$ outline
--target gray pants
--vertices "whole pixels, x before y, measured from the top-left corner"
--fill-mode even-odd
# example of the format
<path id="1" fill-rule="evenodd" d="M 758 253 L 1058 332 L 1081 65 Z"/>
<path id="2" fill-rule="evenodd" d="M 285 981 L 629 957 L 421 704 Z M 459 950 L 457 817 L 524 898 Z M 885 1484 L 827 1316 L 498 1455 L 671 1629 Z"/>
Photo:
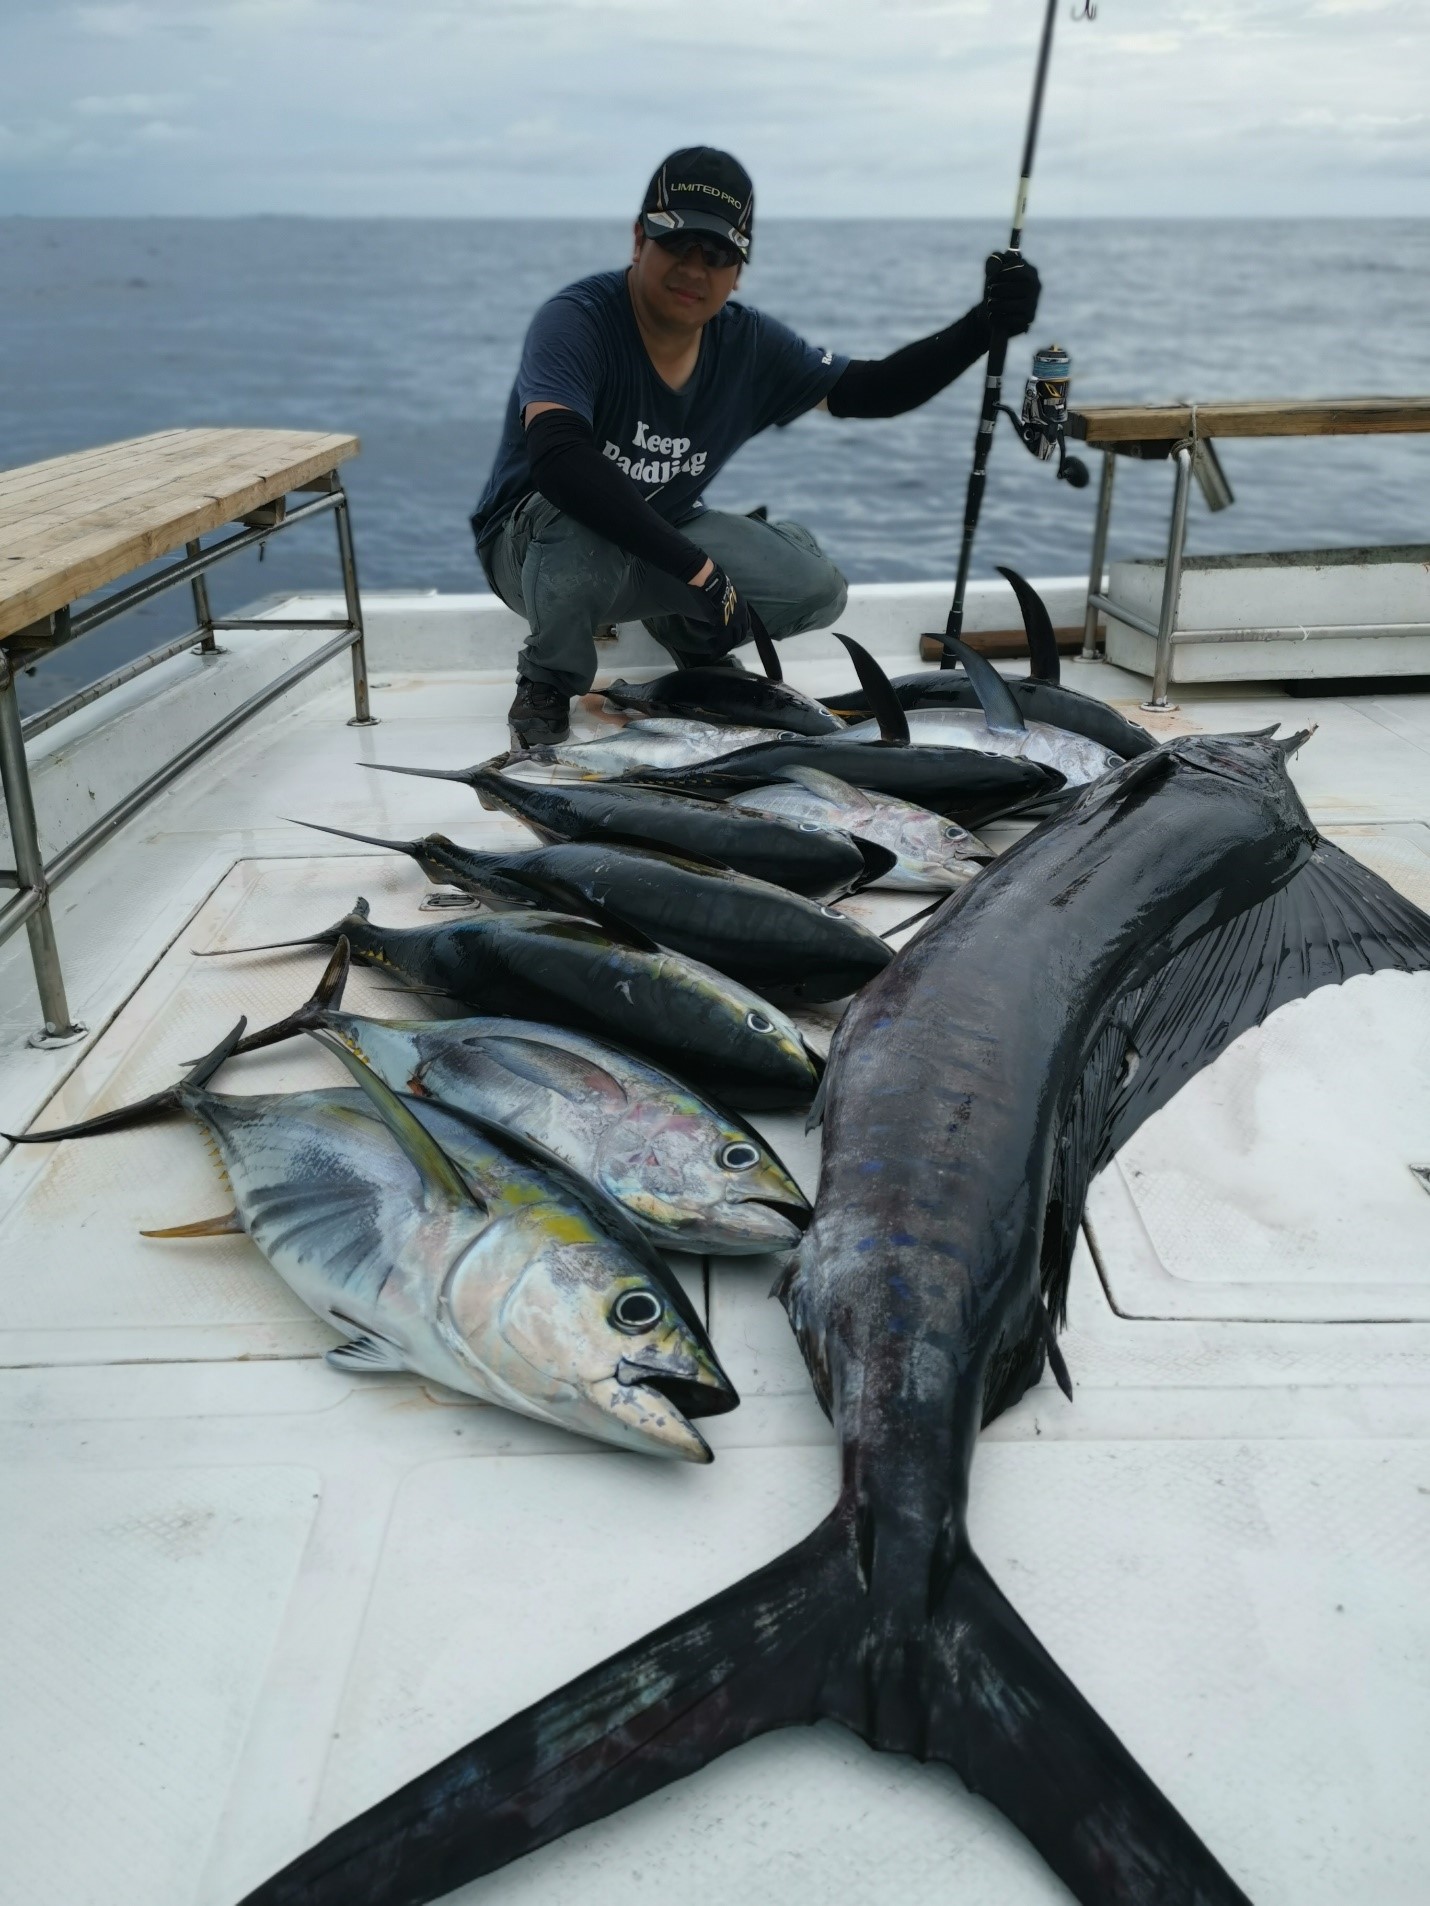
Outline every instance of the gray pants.
<path id="1" fill-rule="evenodd" d="M 576 696 L 589 690 L 597 668 L 595 633 L 605 624 L 639 619 L 679 662 L 693 662 L 720 651 L 715 629 L 697 618 L 688 619 L 692 596 L 688 586 L 634 558 L 534 493 L 513 513 L 486 552 L 488 574 L 499 597 L 529 621 L 530 633 L 519 658 L 519 674 Z M 843 612 L 848 585 L 808 531 L 797 523 L 777 523 L 710 510 L 691 518 L 681 530 L 725 570 L 776 639 L 829 625 Z"/>

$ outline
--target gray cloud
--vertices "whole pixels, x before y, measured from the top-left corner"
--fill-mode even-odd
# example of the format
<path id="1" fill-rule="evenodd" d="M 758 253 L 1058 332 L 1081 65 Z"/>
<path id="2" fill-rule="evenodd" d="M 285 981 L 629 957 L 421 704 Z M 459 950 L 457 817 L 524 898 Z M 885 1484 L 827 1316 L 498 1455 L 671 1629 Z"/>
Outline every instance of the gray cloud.
<path id="1" fill-rule="evenodd" d="M 697 138 L 732 145 L 755 172 L 763 211 L 784 215 L 1005 214 L 1011 194 L 1041 7 L 1036 0 L 723 0 L 717 15 L 659 0 L 247 0 L 8 0 L 6 65 L 0 75 L 0 210 L 42 212 L 258 212 L 584 215 L 626 213 L 660 151 Z M 1032 211 L 1048 215 L 1424 213 L 1430 122 L 1423 108 L 1425 0 L 1102 0 L 1095 26 L 1061 20 Z"/>

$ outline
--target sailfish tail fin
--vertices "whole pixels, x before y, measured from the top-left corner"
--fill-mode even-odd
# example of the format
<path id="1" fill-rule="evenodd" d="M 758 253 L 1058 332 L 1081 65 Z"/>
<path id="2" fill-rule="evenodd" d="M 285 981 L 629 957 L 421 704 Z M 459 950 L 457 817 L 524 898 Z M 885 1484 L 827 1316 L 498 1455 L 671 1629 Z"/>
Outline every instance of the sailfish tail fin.
<path id="1" fill-rule="evenodd" d="M 337 1830 L 247 1896 L 242 1906 L 419 1906 L 695 1771 L 738 1744 L 774 1729 L 817 1719 L 824 1658 L 836 1650 L 856 1592 L 849 1544 L 834 1519 L 782 1557 L 513 1717 Z"/>
<path id="2" fill-rule="evenodd" d="M 910 1629 L 897 1614 L 882 1617 L 860 1571 L 857 1520 L 844 1504 L 808 1538 L 770 1564 L 503 1723 L 325 1838 L 247 1896 L 240 1906 L 420 1906 L 672 1783 L 762 1733 L 823 1718 L 839 1721 L 877 1748 L 943 1761 L 1012 1819 L 1085 1906 L 1249 1906 L 1244 1895 L 1037 1641 L 964 1543 L 931 1609 Z"/>
<path id="3" fill-rule="evenodd" d="M 964 1550 L 939 1607 L 929 1621 L 924 1669 L 928 1703 L 923 1757 L 951 1765 L 968 1787 L 998 1807 L 1035 1847 L 1077 1900 L 1100 1906 L 1250 1906 L 1245 1894 L 1046 1651 L 971 1551 Z"/>

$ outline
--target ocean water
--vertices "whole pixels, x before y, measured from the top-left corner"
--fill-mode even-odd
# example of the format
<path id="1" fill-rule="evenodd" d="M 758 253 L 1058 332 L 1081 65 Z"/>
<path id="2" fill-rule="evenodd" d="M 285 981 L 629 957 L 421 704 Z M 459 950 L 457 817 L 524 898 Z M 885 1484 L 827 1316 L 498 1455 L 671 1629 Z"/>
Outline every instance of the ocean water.
<path id="1" fill-rule="evenodd" d="M 624 261 L 630 238 L 621 222 L 254 220 L 44 220 L 0 218 L 0 464 L 11 465 L 179 424 L 279 425 L 358 432 L 364 451 L 348 475 L 363 586 L 468 591 L 484 587 L 465 521 L 486 476 L 526 322 L 542 298 L 577 276 Z M 1345 394 L 1423 390 L 1430 221 L 1034 222 L 1026 244 L 1046 286 L 1034 333 L 1012 345 L 1006 383 L 1016 403 L 1034 345 L 1056 339 L 1072 351 L 1077 401 Z M 813 415 L 749 443 L 707 492 L 712 504 L 741 510 L 760 504 L 809 524 L 853 581 L 935 578 L 953 573 L 981 377 L 974 371 L 929 405 L 900 419 L 865 423 Z M 945 323 L 972 303 L 997 225 L 975 221 L 770 223 L 762 227 L 741 294 L 812 338 L 855 355 L 880 355 Z M 1423 540 L 1430 536 L 1430 441 L 1406 437 L 1225 444 L 1221 455 L 1238 500 L 1213 519 L 1193 491 L 1191 550 L 1281 549 Z M 1096 486 L 1076 493 L 1023 450 L 1005 424 L 996 438 L 977 549 L 976 574 L 1001 561 L 1042 574 L 1085 570 Z M 21 683 L 24 707 L 34 710 L 190 624 L 186 591 L 177 591 L 50 658 Z M 219 613 L 279 590 L 337 582 L 331 526 L 320 520 L 212 573 L 209 586 Z M 1171 484 L 1164 465 L 1120 467 L 1111 554 L 1155 554 L 1162 545 Z"/>

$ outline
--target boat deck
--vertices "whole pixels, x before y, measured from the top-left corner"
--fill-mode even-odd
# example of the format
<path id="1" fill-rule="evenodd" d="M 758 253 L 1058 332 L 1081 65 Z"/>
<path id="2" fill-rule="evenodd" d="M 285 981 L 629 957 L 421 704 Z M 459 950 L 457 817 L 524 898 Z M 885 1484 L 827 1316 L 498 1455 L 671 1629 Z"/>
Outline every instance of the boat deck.
<path id="1" fill-rule="evenodd" d="M 686 1259 L 681 1267 L 744 1403 L 707 1426 L 718 1459 L 704 1470 L 610 1451 L 405 1377 L 353 1378 L 321 1361 L 330 1338 L 242 1238 L 157 1243 L 137 1231 L 217 1213 L 228 1202 L 197 1133 L 178 1119 L 72 1147 L 14 1149 L 0 1163 L 0 1767 L 0 1903 L 27 1906 L 227 1906 L 312 1839 L 578 1670 L 769 1558 L 811 1528 L 837 1492 L 833 1444 L 761 1260 Z M 1430 1165 L 1430 977 L 1380 976 L 1316 994 L 1244 1039 L 1143 1130 L 1094 1188 L 1064 1343 L 1076 1404 L 1046 1382 L 990 1429 L 973 1471 L 973 1543 L 1033 1628 L 1260 1906 L 1423 1901 L 1430 1858 L 1423 1789 L 1430 1706 L 1430 1196 L 1409 1167 Z M 56 914 L 72 1004 L 94 1035 L 68 1053 L 27 1048 L 36 1013 L 22 939 L 0 951 L 0 1128 L 60 1123 L 161 1087 L 239 1016 L 274 1017 L 305 997 L 322 966 L 320 949 L 204 961 L 198 951 L 325 927 L 364 892 L 380 921 L 414 922 L 425 884 L 412 862 L 303 832 L 283 815 L 398 837 L 439 830 L 471 843 L 530 838 L 458 786 L 359 772 L 359 760 L 458 766 L 503 748 L 510 674 L 376 669 L 373 730 L 347 728 L 348 690 L 336 673 L 235 738 L 165 795 L 58 892 Z M 476 1905 L 862 1900 L 868 1906 L 1028 1906 L 1066 1896 L 1014 1830 L 946 1771 L 873 1754 L 834 1726 L 758 1741 L 694 1778 L 452 1897 Z M 1430 696 L 1304 700 L 1192 689 L 1163 728 L 1318 727 L 1292 772 L 1328 835 L 1430 907 Z M 294 1045 L 238 1062 L 223 1080 L 236 1091 L 343 1080 L 329 1056 Z M 1143 684 L 1103 664 L 1068 664 L 1063 679 L 1135 710 Z M 758 1120 L 812 1192 L 818 1151 L 792 1115 Z M 848 665 L 806 638 L 791 678 L 818 691 L 847 682 Z M 358 973 L 349 997 L 373 1011 L 402 1010 L 377 976 Z M 921 904 L 907 893 L 856 902 L 882 927 Z M 884 663 L 913 668 L 911 639 Z"/>

